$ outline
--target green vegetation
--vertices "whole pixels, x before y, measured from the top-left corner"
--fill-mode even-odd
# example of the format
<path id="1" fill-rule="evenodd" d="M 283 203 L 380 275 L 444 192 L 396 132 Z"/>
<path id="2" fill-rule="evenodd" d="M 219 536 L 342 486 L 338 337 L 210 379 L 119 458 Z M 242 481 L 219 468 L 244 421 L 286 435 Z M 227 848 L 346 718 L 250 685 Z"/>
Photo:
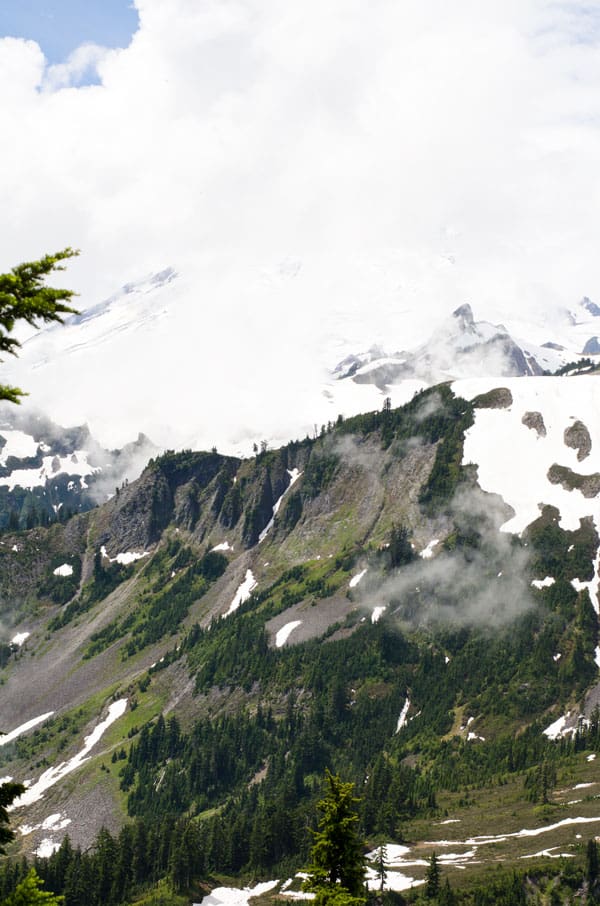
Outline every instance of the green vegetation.
<path id="1" fill-rule="evenodd" d="M 45 285 L 45 279 L 55 271 L 64 270 L 60 262 L 79 254 L 70 248 L 66 248 L 52 255 L 46 255 L 37 261 L 23 263 L 11 269 L 9 273 L 0 274 L 0 353 L 5 352 L 16 355 L 21 344 L 13 335 L 14 329 L 20 321 L 36 327 L 42 322 L 61 322 L 65 314 L 73 313 L 75 310 L 66 304 L 75 294 L 72 290 L 52 288 Z M 0 398 L 17 404 L 25 393 L 18 388 L 0 384 Z"/>
<path id="2" fill-rule="evenodd" d="M 315 903 L 319 906 L 359 906 L 364 902 L 365 862 L 363 854 L 364 844 L 360 838 L 357 829 L 359 819 L 355 807 L 359 800 L 354 794 L 354 784 L 342 782 L 339 777 L 326 770 L 327 790 L 325 796 L 316 805 L 321 814 L 317 830 L 313 832 L 314 841 L 311 849 L 310 862 L 307 870 L 308 876 L 303 886 L 305 890 L 315 893 Z"/>

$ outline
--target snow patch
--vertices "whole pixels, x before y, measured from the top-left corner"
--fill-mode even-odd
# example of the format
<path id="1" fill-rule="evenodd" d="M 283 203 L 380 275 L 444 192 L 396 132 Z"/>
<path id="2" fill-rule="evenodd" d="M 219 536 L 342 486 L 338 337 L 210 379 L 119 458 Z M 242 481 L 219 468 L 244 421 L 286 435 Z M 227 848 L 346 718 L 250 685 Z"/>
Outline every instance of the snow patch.
<path id="1" fill-rule="evenodd" d="M 73 575 L 73 566 L 67 563 L 65 563 L 54 569 L 53 574 L 56 576 L 67 577 Z"/>
<path id="2" fill-rule="evenodd" d="M 10 644 L 19 647 L 21 647 L 26 640 L 30 636 L 30 632 L 25 631 L 24 632 L 18 633 L 12 638 Z"/>
<path id="3" fill-rule="evenodd" d="M 258 883 L 253 887 L 235 888 L 221 887 L 213 889 L 210 894 L 206 896 L 202 899 L 201 904 L 194 904 L 194 906 L 249 906 L 249 900 L 253 897 L 257 897 L 262 895 L 273 889 L 279 882 L 279 880 Z"/>
<path id="4" fill-rule="evenodd" d="M 251 569 L 247 569 L 244 581 L 240 584 L 232 601 L 227 611 L 223 616 L 223 618 L 228 616 L 240 607 L 239 606 L 248 600 L 253 590 L 257 585 L 257 583 Z"/>
<path id="5" fill-rule="evenodd" d="M 50 718 L 54 714 L 53 710 L 32 719 L 24 723 L 8 733 L 4 735 L 0 736 L 0 747 L 7 744 L 34 727 Z"/>
<path id="6" fill-rule="evenodd" d="M 278 649 L 283 646 L 289 637 L 293 630 L 302 624 L 302 620 L 295 620 L 297 621 L 292 621 L 286 624 L 276 632 L 275 644 Z"/>
<path id="7" fill-rule="evenodd" d="M 410 705 L 410 703 L 408 696 L 405 701 L 404 705 L 398 719 L 396 730 L 395 732 L 398 733 L 407 723 L 407 716 Z"/>
<path id="8" fill-rule="evenodd" d="M 547 576 L 542 580 L 536 579 L 532 580 L 531 585 L 536 588 L 539 589 L 550 587 L 555 584 L 555 578 Z"/>
<path id="9" fill-rule="evenodd" d="M 39 858 L 48 858 L 60 848 L 60 842 L 54 841 L 50 838 L 44 838 L 34 852 Z"/>
<path id="10" fill-rule="evenodd" d="M 424 559 L 432 559 L 433 555 L 434 548 L 440 543 L 438 539 L 432 539 L 424 549 L 420 552 L 419 556 Z"/>
<path id="11" fill-rule="evenodd" d="M 349 588 L 351 589 L 356 587 L 360 582 L 368 570 L 365 568 L 359 573 L 352 577 L 349 582 Z"/>
<path id="12" fill-rule="evenodd" d="M 387 605 L 380 605 L 373 608 L 371 616 L 371 623 L 377 623 L 387 608 Z"/>
<path id="13" fill-rule="evenodd" d="M 211 552 L 224 551 L 233 551 L 233 547 L 229 543 L 228 541 L 224 541 L 214 546 L 211 550 Z"/>

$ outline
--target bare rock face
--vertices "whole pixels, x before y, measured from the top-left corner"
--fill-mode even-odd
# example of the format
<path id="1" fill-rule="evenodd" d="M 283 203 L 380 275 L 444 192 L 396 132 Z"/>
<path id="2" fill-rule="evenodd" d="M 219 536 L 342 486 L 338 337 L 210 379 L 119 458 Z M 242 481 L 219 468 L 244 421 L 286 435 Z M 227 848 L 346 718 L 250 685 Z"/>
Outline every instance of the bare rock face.
<path id="1" fill-rule="evenodd" d="M 522 418 L 522 423 L 529 428 L 536 431 L 539 437 L 546 437 L 546 429 L 542 414 L 537 411 L 531 411 L 525 413 Z"/>
<path id="2" fill-rule="evenodd" d="M 555 463 L 549 469 L 547 475 L 549 481 L 554 484 L 559 484 L 567 491 L 579 490 L 585 498 L 592 498 L 597 496 L 600 492 L 600 473 L 593 473 L 589 475 L 582 475 L 574 472 L 570 468 L 559 465 Z"/>
<path id="3" fill-rule="evenodd" d="M 577 457 L 578 461 L 582 461 L 589 455 L 592 445 L 591 438 L 588 429 L 581 421 L 577 420 L 564 431 L 564 441 L 566 446 L 577 450 Z"/>
<path id="4" fill-rule="evenodd" d="M 486 393 L 481 394 L 472 401 L 475 408 L 500 409 L 510 408 L 513 403 L 513 399 L 511 391 L 508 388 L 500 387 L 492 390 Z"/>

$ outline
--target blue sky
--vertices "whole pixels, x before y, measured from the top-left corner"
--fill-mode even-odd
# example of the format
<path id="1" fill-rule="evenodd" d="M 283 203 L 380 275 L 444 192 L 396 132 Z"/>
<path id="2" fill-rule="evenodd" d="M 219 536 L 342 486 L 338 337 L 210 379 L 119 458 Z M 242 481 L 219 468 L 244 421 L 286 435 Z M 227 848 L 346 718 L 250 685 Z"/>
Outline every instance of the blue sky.
<path id="1" fill-rule="evenodd" d="M 59 63 L 65 60 L 74 49 L 86 41 L 109 47 L 126 47 L 138 25 L 138 15 L 130 0 L 3 0 L 0 4 L 0 37 L 10 36 L 32 39 L 38 42 L 49 63 Z"/>

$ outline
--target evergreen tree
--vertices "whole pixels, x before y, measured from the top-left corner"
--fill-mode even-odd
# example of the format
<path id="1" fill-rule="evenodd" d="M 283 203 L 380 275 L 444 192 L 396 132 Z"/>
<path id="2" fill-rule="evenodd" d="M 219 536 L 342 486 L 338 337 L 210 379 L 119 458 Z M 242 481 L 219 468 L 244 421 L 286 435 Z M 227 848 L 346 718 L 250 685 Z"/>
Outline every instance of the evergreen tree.
<path id="1" fill-rule="evenodd" d="M 64 901 L 64 896 L 57 896 L 50 892 L 41 890 L 41 886 L 45 883 L 40 879 L 35 870 L 32 868 L 21 883 L 19 883 L 12 894 L 3 902 L 2 906 L 60 906 Z"/>
<path id="2" fill-rule="evenodd" d="M 381 843 L 378 848 L 375 861 L 377 873 L 380 881 L 380 891 L 383 892 L 387 875 L 387 868 L 386 864 L 388 855 L 385 843 Z"/>
<path id="3" fill-rule="evenodd" d="M 70 290 L 49 287 L 44 284 L 45 278 L 55 271 L 65 269 L 59 262 L 77 255 L 79 253 L 69 247 L 52 255 L 47 255 L 37 261 L 23 263 L 15 267 L 8 273 L 0 274 L 0 352 L 6 352 L 16 355 L 21 343 L 12 335 L 18 322 L 24 321 L 33 326 L 39 326 L 39 322 L 62 322 L 62 316 L 76 311 L 65 304 L 76 294 Z M 0 384 L 0 399 L 18 403 L 24 394 L 19 388 Z"/>
<path id="4" fill-rule="evenodd" d="M 21 784 L 17 783 L 8 782 L 0 785 L 0 853 L 4 853 L 4 846 L 14 838 L 14 833 L 8 826 L 9 822 L 8 809 L 12 802 L 25 791 L 25 787 Z"/>
<path id="5" fill-rule="evenodd" d="M 363 844 L 357 832 L 358 816 L 354 809 L 359 800 L 354 795 L 354 783 L 343 783 L 339 777 L 326 770 L 327 794 L 316 804 L 321 814 L 317 830 L 313 832 L 314 842 L 311 852 L 312 861 L 307 870 L 309 875 L 304 888 L 315 893 L 317 906 L 357 906 L 364 902 L 365 862 L 363 852 Z"/>
<path id="6" fill-rule="evenodd" d="M 440 870 L 435 850 L 431 856 L 429 864 L 426 873 L 426 878 L 425 895 L 427 899 L 435 899 L 438 895 L 440 891 Z"/>

